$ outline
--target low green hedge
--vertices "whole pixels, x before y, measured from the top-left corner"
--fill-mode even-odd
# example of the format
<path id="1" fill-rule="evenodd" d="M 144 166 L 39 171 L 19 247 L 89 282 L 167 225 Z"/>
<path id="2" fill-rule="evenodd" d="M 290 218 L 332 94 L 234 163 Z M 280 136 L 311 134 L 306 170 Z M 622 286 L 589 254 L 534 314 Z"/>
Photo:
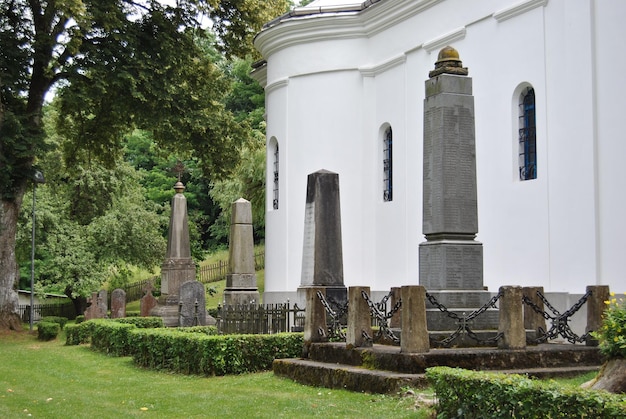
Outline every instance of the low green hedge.
<path id="1" fill-rule="evenodd" d="M 163 319 L 160 317 L 127 317 L 125 318 L 112 319 L 116 322 L 129 324 L 133 324 L 139 328 L 164 328 Z"/>
<path id="2" fill-rule="evenodd" d="M 87 323 L 92 322 L 93 326 L 91 332 L 91 347 L 98 351 L 115 356 L 126 356 L 132 354 L 132 347 L 130 339 L 130 332 L 137 329 L 136 324 L 125 323 L 103 319 L 91 320 Z"/>
<path id="3" fill-rule="evenodd" d="M 554 382 L 534 380 L 522 375 L 480 372 L 444 367 L 433 367 L 426 370 L 426 376 L 434 388 L 438 401 L 438 418 L 528 418 L 532 417 L 543 418 L 626 418 L 626 397 L 609 393 L 577 388 L 563 387 Z"/>
<path id="4" fill-rule="evenodd" d="M 59 324 L 61 330 L 62 330 L 68 321 L 68 317 L 54 316 L 44 316 L 46 317 L 42 317 L 40 321 L 43 322 L 50 322 Z"/>
<path id="5" fill-rule="evenodd" d="M 300 356 L 302 349 L 303 333 L 286 333 L 270 335 L 231 335 L 209 336 L 203 333 L 188 333 L 167 329 L 145 329 L 132 331 L 133 360 L 138 366 L 189 374 L 214 375 L 238 374 L 272 369 L 273 360 L 277 358 L 291 358 Z"/>
<path id="6" fill-rule="evenodd" d="M 134 317 L 132 318 L 106 319 L 95 319 L 76 324 L 70 324 L 65 327 L 66 333 L 66 345 L 76 345 L 90 343 L 96 324 L 101 328 L 110 323 L 133 325 L 139 328 L 160 328 L 164 327 L 163 322 L 161 317 Z M 103 352 L 110 353 L 109 345 L 104 345 L 104 348 L 97 348 Z M 96 345 L 100 345 L 99 341 Z"/>
<path id="7" fill-rule="evenodd" d="M 58 335 L 61 329 L 60 324 L 55 322 L 39 321 L 37 324 L 38 335 L 38 339 L 43 341 L 47 341 L 55 339 Z"/>
<path id="8" fill-rule="evenodd" d="M 213 336 L 214 335 L 218 335 L 219 331 L 217 327 L 215 326 L 193 326 L 189 327 L 180 327 L 175 330 L 186 333 L 200 333 Z"/>

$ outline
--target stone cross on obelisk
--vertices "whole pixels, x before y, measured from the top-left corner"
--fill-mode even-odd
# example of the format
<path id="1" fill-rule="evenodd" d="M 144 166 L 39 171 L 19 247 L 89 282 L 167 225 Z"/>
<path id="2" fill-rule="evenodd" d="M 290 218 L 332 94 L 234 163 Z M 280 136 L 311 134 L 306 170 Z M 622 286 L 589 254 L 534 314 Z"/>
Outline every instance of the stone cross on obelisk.
<path id="1" fill-rule="evenodd" d="M 161 267 L 161 295 L 158 306 L 152 310 L 152 315 L 163 317 L 165 326 L 178 326 L 179 321 L 178 317 L 180 290 L 181 285 L 185 282 L 195 280 L 196 274 L 195 264 L 191 256 L 186 198 L 183 194 L 185 187 L 181 181 L 181 174 L 185 170 L 180 162 L 173 168 L 178 175 L 178 180 L 174 186 L 176 193 L 172 199 L 166 256 Z"/>

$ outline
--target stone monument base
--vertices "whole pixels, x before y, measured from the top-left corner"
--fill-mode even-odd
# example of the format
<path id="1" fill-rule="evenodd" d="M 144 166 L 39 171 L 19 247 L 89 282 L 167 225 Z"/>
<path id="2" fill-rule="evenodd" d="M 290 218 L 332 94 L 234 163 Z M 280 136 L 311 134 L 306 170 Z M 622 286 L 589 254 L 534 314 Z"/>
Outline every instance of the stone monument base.
<path id="1" fill-rule="evenodd" d="M 308 288 L 321 288 L 325 289 L 325 297 L 328 302 L 332 304 L 333 302 L 338 304 L 341 306 L 346 306 L 348 300 L 348 296 L 347 287 L 343 286 L 324 286 L 317 285 L 310 287 L 299 287 L 297 290 L 298 301 L 306 301 L 306 292 Z"/>
<path id="2" fill-rule="evenodd" d="M 257 288 L 249 289 L 235 288 L 237 289 L 225 289 L 223 294 L 224 296 L 224 306 L 243 305 L 256 305 L 260 304 L 260 295 Z"/>
<path id="3" fill-rule="evenodd" d="M 180 322 L 179 315 L 179 295 L 162 295 L 158 300 L 158 305 L 151 310 L 150 315 L 156 317 L 161 317 L 165 327 L 178 327 Z"/>

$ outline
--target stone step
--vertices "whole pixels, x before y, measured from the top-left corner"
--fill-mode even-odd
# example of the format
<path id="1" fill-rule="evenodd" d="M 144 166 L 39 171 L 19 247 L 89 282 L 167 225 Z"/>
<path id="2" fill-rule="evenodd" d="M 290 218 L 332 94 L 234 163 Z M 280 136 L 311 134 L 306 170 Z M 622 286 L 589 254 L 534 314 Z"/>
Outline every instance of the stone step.
<path id="1" fill-rule="evenodd" d="M 424 388 L 428 384 L 424 374 L 408 374 L 379 370 L 372 370 L 356 366 L 341 364 L 333 364 L 302 359 L 278 359 L 273 362 L 273 371 L 275 375 L 289 378 L 302 384 L 335 389 L 344 389 L 352 391 L 388 394 L 398 393 L 403 387 Z"/>
<path id="2" fill-rule="evenodd" d="M 372 370 L 357 366 L 342 364 L 334 364 L 303 359 L 276 359 L 273 364 L 273 371 L 276 375 L 288 378 L 305 385 L 317 386 L 334 389 L 344 389 L 352 391 L 387 394 L 395 394 L 407 387 L 418 388 L 424 388 L 429 386 L 424 374 L 411 374 L 379 370 Z M 536 368 L 516 369 L 505 369 L 493 371 L 510 374 L 525 374 L 529 376 L 543 379 L 547 378 L 570 377 L 599 370 L 599 366 L 574 366 L 572 367 Z"/>
<path id="3" fill-rule="evenodd" d="M 530 368 L 561 368 L 585 366 L 601 366 L 603 359 L 598 348 L 581 345 L 563 344 L 545 344 L 530 346 L 522 350 L 501 349 L 488 347 L 472 348 L 460 348 L 432 349 L 426 353 L 401 353 L 400 347 L 374 344 L 371 348 L 347 348 L 345 343 L 338 342 L 315 343 L 310 346 L 308 356 L 310 360 L 336 364 L 356 366 L 363 366 L 369 369 L 378 369 L 401 373 L 418 374 L 424 373 L 426 368 L 441 365 L 477 370 L 526 370 Z"/>

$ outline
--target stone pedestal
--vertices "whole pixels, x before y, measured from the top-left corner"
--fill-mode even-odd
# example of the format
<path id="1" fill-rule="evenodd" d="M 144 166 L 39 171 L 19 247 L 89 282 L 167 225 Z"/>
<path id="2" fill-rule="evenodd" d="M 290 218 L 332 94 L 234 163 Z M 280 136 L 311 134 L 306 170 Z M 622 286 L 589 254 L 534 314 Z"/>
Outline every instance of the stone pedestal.
<path id="1" fill-rule="evenodd" d="M 530 305 L 523 305 L 524 313 L 524 325 L 525 329 L 535 332 L 538 337 L 547 330 L 545 318 L 539 313 L 535 311 Z M 524 287 L 522 290 L 523 296 L 527 297 L 532 303 L 542 310 L 544 310 L 544 304 L 537 294 L 537 292 L 544 293 L 543 287 Z"/>
<path id="2" fill-rule="evenodd" d="M 260 297 L 256 281 L 256 275 L 254 253 L 253 231 L 251 203 L 242 198 L 232 203 L 232 210 L 230 231 L 229 252 L 229 269 L 231 273 L 227 275 L 226 286 L 224 293 L 224 305 L 251 305 L 260 303 Z"/>
<path id="3" fill-rule="evenodd" d="M 308 175 L 305 211 L 302 266 L 301 285 L 298 291 L 302 292 L 309 287 L 326 287 L 326 298 L 331 299 L 343 305 L 347 300 L 347 291 L 344 284 L 343 267 L 340 199 L 339 192 L 339 175 L 325 170 L 321 170 Z"/>

